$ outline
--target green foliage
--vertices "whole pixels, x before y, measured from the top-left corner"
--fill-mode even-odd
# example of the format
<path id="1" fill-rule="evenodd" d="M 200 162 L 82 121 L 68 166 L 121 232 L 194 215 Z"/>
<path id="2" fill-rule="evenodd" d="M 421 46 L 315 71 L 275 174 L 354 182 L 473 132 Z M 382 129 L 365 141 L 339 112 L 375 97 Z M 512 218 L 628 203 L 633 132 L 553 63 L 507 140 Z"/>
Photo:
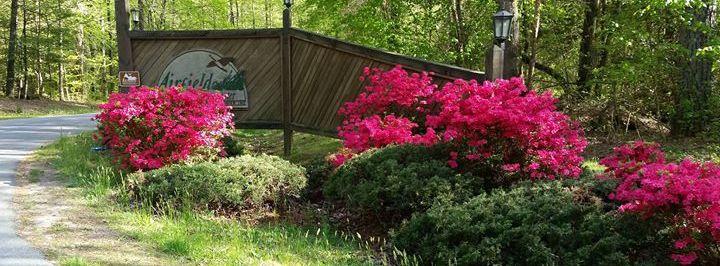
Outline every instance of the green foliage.
<path id="1" fill-rule="evenodd" d="M 231 135 L 224 138 L 223 139 L 223 147 L 228 157 L 234 157 L 239 156 L 244 154 L 244 150 L 245 148 L 243 144 L 239 141 L 238 137 L 234 136 L 235 135 Z"/>
<path id="2" fill-rule="evenodd" d="M 132 190 L 135 197 L 158 208 L 175 207 L 188 207 L 194 209 L 220 208 L 225 209 L 239 209 L 262 206 L 267 203 L 277 205 L 283 204 L 282 200 L 289 196 L 297 196 L 306 185 L 305 169 L 275 156 L 263 155 L 254 156 L 244 155 L 244 156 L 222 159 L 216 162 L 204 162 L 182 165 L 174 165 L 143 173 L 134 173 L 128 177 L 129 186 Z"/>
<path id="3" fill-rule="evenodd" d="M 306 172 L 308 183 L 304 191 L 303 195 L 306 199 L 313 200 L 319 200 L 323 199 L 323 188 L 330 176 L 333 172 L 334 168 L 331 163 L 327 160 L 323 158 L 315 159 L 304 165 Z"/>
<path id="4" fill-rule="evenodd" d="M 44 147 L 37 154 L 39 159 L 51 161 L 53 167 L 58 170 L 61 183 L 80 188 L 85 193 L 86 202 L 102 214 L 107 214 L 107 224 L 125 237 L 129 237 L 151 247 L 169 254 L 179 254 L 184 264 L 235 265 L 261 265 L 265 264 L 300 265 L 372 265 L 370 257 L 371 250 L 357 241 L 351 240 L 347 234 L 343 235 L 326 224 L 322 224 L 316 227 L 305 227 L 282 221 L 261 225 L 250 225 L 236 220 L 219 218 L 206 214 L 178 211 L 168 215 L 159 215 L 149 208 L 126 208 L 123 181 L 127 178 L 114 167 L 112 161 L 102 153 L 90 151 L 92 146 L 97 145 L 92 139 L 91 134 L 82 134 L 78 136 L 65 137 L 54 143 Z M 91 263 L 87 259 L 72 257 L 58 260 L 61 265 L 83 265 Z"/>
<path id="5" fill-rule="evenodd" d="M 447 160 L 447 154 L 441 146 L 429 147 L 410 145 L 392 146 L 381 149 L 367 151 L 357 156 L 344 164 L 330 178 L 326 184 L 324 192 L 328 198 L 346 201 L 351 206 L 367 210 L 386 212 L 403 217 L 407 217 L 413 213 L 426 210 L 436 201 L 445 201 L 462 202 L 483 191 L 485 187 L 483 179 L 467 174 L 460 174 L 449 166 Z"/>
<path id="6" fill-rule="evenodd" d="M 656 228 L 646 226 L 635 217 L 621 217 L 616 213 L 606 211 L 601 200 L 581 186 L 563 186 L 562 181 L 523 182 L 509 190 L 496 190 L 489 194 L 482 194 L 461 205 L 441 204 L 433 206 L 427 213 L 417 215 L 394 234 L 394 245 L 420 256 L 425 263 L 469 265 L 624 265 L 639 263 L 655 265 L 666 261 L 664 253 L 656 251 L 657 243 L 670 243 L 658 241 Z"/>

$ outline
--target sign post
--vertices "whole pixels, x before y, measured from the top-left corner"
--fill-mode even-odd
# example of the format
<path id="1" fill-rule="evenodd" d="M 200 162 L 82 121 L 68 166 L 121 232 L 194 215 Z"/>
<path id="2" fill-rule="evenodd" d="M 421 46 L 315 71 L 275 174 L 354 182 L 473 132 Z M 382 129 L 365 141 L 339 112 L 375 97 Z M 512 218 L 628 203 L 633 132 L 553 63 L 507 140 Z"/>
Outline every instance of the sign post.
<path id="1" fill-rule="evenodd" d="M 290 51 L 290 29 L 292 25 L 291 18 L 291 4 L 286 6 L 283 12 L 283 27 L 281 40 L 282 54 L 282 74 L 283 106 L 284 152 L 286 156 L 290 155 L 292 148 L 293 130 L 291 129 L 292 115 L 292 96 L 291 98 L 292 89 Z"/>
<path id="2" fill-rule="evenodd" d="M 127 0 L 115 0 L 116 29 L 117 35 L 118 57 L 119 60 L 118 69 L 121 73 L 124 71 L 133 71 L 134 69 L 132 54 L 132 46 L 129 34 L 130 28 L 129 8 Z M 118 90 L 121 92 L 128 92 L 128 87 L 123 87 L 121 83 Z"/>

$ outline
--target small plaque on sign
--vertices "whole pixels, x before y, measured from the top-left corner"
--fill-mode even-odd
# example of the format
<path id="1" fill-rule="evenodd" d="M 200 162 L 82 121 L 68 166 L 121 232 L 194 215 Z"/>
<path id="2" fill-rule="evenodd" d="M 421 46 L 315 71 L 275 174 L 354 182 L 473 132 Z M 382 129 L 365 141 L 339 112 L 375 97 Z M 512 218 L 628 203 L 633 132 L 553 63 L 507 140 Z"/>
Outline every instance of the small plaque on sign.
<path id="1" fill-rule="evenodd" d="M 138 71 L 120 71 L 119 74 L 119 81 L 120 87 L 125 87 L 140 86 L 140 75 Z"/>

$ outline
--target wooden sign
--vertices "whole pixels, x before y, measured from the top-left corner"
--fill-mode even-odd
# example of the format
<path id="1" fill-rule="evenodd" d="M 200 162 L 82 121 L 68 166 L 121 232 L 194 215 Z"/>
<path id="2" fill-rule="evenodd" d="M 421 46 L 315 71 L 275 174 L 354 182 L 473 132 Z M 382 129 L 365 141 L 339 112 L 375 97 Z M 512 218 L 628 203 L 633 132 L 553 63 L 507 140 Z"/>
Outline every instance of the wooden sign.
<path id="1" fill-rule="evenodd" d="M 120 87 L 127 87 L 140 86 L 140 75 L 138 71 L 120 71 L 119 74 L 119 81 Z"/>
<path id="2" fill-rule="evenodd" d="M 227 95 L 225 101 L 227 105 L 237 109 L 249 109 L 245 71 L 239 70 L 236 66 L 235 58 L 225 56 L 216 51 L 205 49 L 194 49 L 184 52 L 176 56 L 166 67 L 160 76 L 156 85 L 163 87 L 178 86 L 186 87 L 201 88 L 206 90 L 217 91 Z"/>

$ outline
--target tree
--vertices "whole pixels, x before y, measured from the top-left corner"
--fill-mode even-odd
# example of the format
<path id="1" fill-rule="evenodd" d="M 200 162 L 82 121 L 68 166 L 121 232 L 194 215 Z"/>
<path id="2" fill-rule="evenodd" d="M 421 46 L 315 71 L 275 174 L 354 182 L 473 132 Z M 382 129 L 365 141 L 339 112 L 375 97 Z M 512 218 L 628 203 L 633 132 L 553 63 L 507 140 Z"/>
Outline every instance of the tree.
<path id="1" fill-rule="evenodd" d="M 11 0 L 11 9 L 9 33 L 9 38 L 7 54 L 7 72 L 5 88 L 5 96 L 12 96 L 13 90 L 15 83 L 15 65 L 17 34 L 17 22 L 18 4 L 18 0 Z"/>
<path id="2" fill-rule="evenodd" d="M 691 16 L 690 22 L 683 27 L 680 35 L 682 45 L 688 51 L 683 61 L 681 84 L 675 96 L 676 113 L 672 125 L 673 133 L 679 135 L 690 136 L 705 129 L 708 121 L 709 103 L 714 81 L 712 71 L 714 60 L 701 54 L 701 50 L 709 45 L 709 36 L 716 27 L 717 0 L 703 0 L 687 6 L 686 8 Z"/>

